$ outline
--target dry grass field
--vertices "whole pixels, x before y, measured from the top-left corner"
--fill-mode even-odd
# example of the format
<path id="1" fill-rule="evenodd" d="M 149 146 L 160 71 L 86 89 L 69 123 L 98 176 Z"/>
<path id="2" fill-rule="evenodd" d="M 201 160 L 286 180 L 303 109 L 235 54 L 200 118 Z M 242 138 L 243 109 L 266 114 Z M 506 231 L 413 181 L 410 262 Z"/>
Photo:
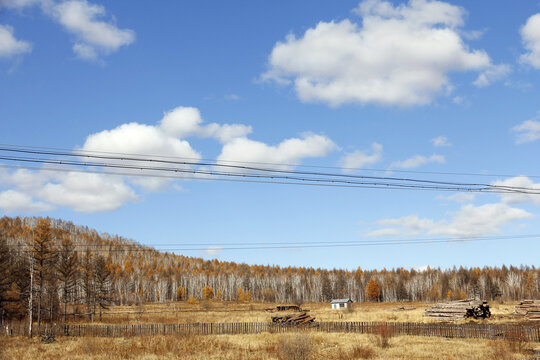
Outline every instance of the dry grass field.
<path id="1" fill-rule="evenodd" d="M 169 336 L 124 338 L 58 338 L 55 343 L 45 344 L 36 339 L 30 339 L 18 337 L 8 338 L 0 338 L 0 359 L 33 359 L 54 360 L 71 359 L 75 360 L 98 359 L 110 360 L 131 359 L 175 359 L 198 360 L 208 359 L 297 360 L 309 360 L 398 359 L 402 360 L 431 359 L 503 360 L 518 359 L 535 359 L 530 344 L 523 349 L 503 341 L 468 340 L 402 336 L 391 338 L 387 347 L 382 348 L 375 335 L 362 335 L 335 333 L 327 334 L 316 333 L 310 334 L 272 334 L 264 333 L 255 335 L 226 335 L 181 337 Z"/>
<path id="2" fill-rule="evenodd" d="M 246 335 L 168 336 L 140 337 L 125 338 L 59 337 L 51 344 L 41 343 L 39 336 L 32 339 L 21 337 L 0 337 L 0 360 L 23 359 L 81 359 L 104 359 L 108 360 L 125 359 L 176 359 L 199 360 L 205 359 L 308 360 L 399 359 L 403 360 L 424 359 L 456 359 L 487 360 L 536 359 L 533 351 L 540 351 L 540 343 L 529 344 L 518 341 L 470 339 L 453 339 L 413 336 L 389 336 L 386 345 L 383 336 L 346 333 L 318 333 L 301 332 L 285 334 L 266 333 Z M 143 306 L 117 306 L 111 308 L 104 314 L 102 324 L 236 322 L 268 322 L 273 314 L 265 312 L 265 308 L 273 308 L 277 304 L 212 302 L 192 304 L 179 302 L 164 304 L 147 304 Z M 420 322 L 433 321 L 422 318 L 422 311 L 431 304 L 419 303 L 358 303 L 353 311 L 333 311 L 328 304 L 302 304 L 319 321 L 373 321 Z M 494 318 L 477 322 L 514 322 L 523 320 L 511 315 L 515 304 L 491 304 Z M 400 307 L 415 308 L 414 310 L 394 310 Z"/>
<path id="3" fill-rule="evenodd" d="M 148 304 L 137 306 L 115 306 L 104 312 L 101 323 L 107 324 L 124 323 L 182 323 L 237 322 L 268 322 L 274 314 L 265 312 L 264 308 L 273 308 L 277 304 L 261 303 L 243 303 L 211 301 L 194 304 L 183 302 Z M 310 309 L 310 315 L 315 317 L 317 321 L 372 321 L 405 322 L 434 322 L 435 320 L 424 318 L 422 314 L 426 308 L 432 305 L 427 303 L 410 303 L 357 303 L 353 311 L 332 310 L 329 304 L 319 303 L 302 304 L 302 309 Z M 487 320 L 476 320 L 480 322 L 499 323 L 517 322 L 524 321 L 522 317 L 513 315 L 516 303 L 509 303 L 501 304 L 494 302 L 490 304 L 493 317 Z M 415 308 L 414 310 L 395 310 L 400 307 Z M 87 322 L 83 318 L 82 322 Z"/>

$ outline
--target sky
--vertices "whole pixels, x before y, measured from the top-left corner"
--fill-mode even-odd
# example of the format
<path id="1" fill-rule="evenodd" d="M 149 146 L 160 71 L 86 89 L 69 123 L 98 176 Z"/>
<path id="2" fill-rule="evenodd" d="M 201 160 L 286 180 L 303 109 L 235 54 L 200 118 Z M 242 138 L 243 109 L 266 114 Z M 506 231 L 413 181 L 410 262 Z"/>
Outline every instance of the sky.
<path id="1" fill-rule="evenodd" d="M 288 1 L 162 1 L 150 4 L 142 1 L 24 0 L 0 0 L 0 144 L 264 164 L 294 170 L 312 170 L 351 175 L 386 176 L 512 186 L 540 190 L 540 3 L 533 1 L 512 3 L 485 1 Z M 540 238 L 522 236 L 540 234 L 540 195 L 474 193 L 305 186 L 217 181 L 196 178 L 181 180 L 63 171 L 11 167 L 13 162 L 0 159 L 0 216 L 50 216 L 164 249 L 181 248 L 183 244 L 202 244 L 195 250 L 176 252 L 183 255 L 257 264 L 353 269 L 410 268 L 466 266 L 540 265 Z M 327 243 L 427 239 L 451 240 L 483 236 L 486 241 L 454 241 L 396 245 L 336 246 Z M 227 250 L 227 244 L 271 243 L 325 243 L 325 247 L 245 250 Z"/>

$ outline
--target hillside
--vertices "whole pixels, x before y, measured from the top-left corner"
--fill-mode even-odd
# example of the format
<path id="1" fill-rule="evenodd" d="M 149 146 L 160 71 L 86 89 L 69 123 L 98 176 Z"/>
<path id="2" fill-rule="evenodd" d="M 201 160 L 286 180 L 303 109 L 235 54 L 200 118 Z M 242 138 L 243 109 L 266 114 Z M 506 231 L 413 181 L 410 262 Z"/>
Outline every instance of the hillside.
<path id="1" fill-rule="evenodd" d="M 94 230 L 65 221 L 45 218 L 16 218 L 2 217 L 0 221 L 0 306 L 4 318 L 23 317 L 27 315 L 31 280 L 33 284 L 33 306 L 36 316 L 48 318 L 60 315 L 69 308 L 93 318 L 102 309 L 113 303 L 120 305 L 178 300 L 213 298 L 228 301 L 321 302 L 334 298 L 350 297 L 358 301 L 434 301 L 478 296 L 485 299 L 517 300 L 540 295 L 540 270 L 529 266 L 492 268 L 456 268 L 448 270 L 430 269 L 421 272 L 399 268 L 391 270 L 361 270 L 361 263 L 356 271 L 252 265 L 223 262 L 161 252 L 121 237 L 98 233 Z"/>

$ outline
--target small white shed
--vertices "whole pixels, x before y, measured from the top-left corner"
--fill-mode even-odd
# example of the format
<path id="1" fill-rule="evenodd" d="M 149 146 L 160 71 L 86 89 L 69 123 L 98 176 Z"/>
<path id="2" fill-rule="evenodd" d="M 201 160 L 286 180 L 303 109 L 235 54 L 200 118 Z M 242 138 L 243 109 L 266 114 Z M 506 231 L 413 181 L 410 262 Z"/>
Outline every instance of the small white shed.
<path id="1" fill-rule="evenodd" d="M 350 298 L 346 298 L 344 299 L 333 299 L 331 302 L 332 309 L 345 309 L 352 308 L 353 306 L 353 302 Z"/>

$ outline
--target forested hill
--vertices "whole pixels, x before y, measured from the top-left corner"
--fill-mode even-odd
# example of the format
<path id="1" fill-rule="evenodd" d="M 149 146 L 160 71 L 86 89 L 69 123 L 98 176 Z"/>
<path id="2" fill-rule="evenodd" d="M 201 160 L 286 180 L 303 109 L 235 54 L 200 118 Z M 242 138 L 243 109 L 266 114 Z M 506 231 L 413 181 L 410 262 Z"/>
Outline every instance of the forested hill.
<path id="1" fill-rule="evenodd" d="M 332 298 L 350 297 L 357 301 L 434 301 L 478 296 L 485 299 L 516 300 L 540 296 L 540 270 L 529 266 L 492 268 L 455 268 L 450 270 L 430 269 L 421 272 L 403 269 L 365 271 L 360 267 L 355 271 L 315 269 L 311 268 L 249 265 L 190 257 L 160 252 L 121 237 L 98 233 L 94 230 L 65 221 L 45 218 L 16 218 L 2 217 L 0 221 L 0 304 L 2 312 L 9 317 L 26 316 L 30 291 L 31 272 L 33 276 L 34 307 L 39 307 L 39 314 L 47 311 L 60 313 L 66 304 L 72 307 L 76 305 L 92 312 L 111 303 L 123 304 L 145 302 L 162 302 L 188 299 L 189 297 L 241 301 L 316 302 L 327 301 Z"/>

